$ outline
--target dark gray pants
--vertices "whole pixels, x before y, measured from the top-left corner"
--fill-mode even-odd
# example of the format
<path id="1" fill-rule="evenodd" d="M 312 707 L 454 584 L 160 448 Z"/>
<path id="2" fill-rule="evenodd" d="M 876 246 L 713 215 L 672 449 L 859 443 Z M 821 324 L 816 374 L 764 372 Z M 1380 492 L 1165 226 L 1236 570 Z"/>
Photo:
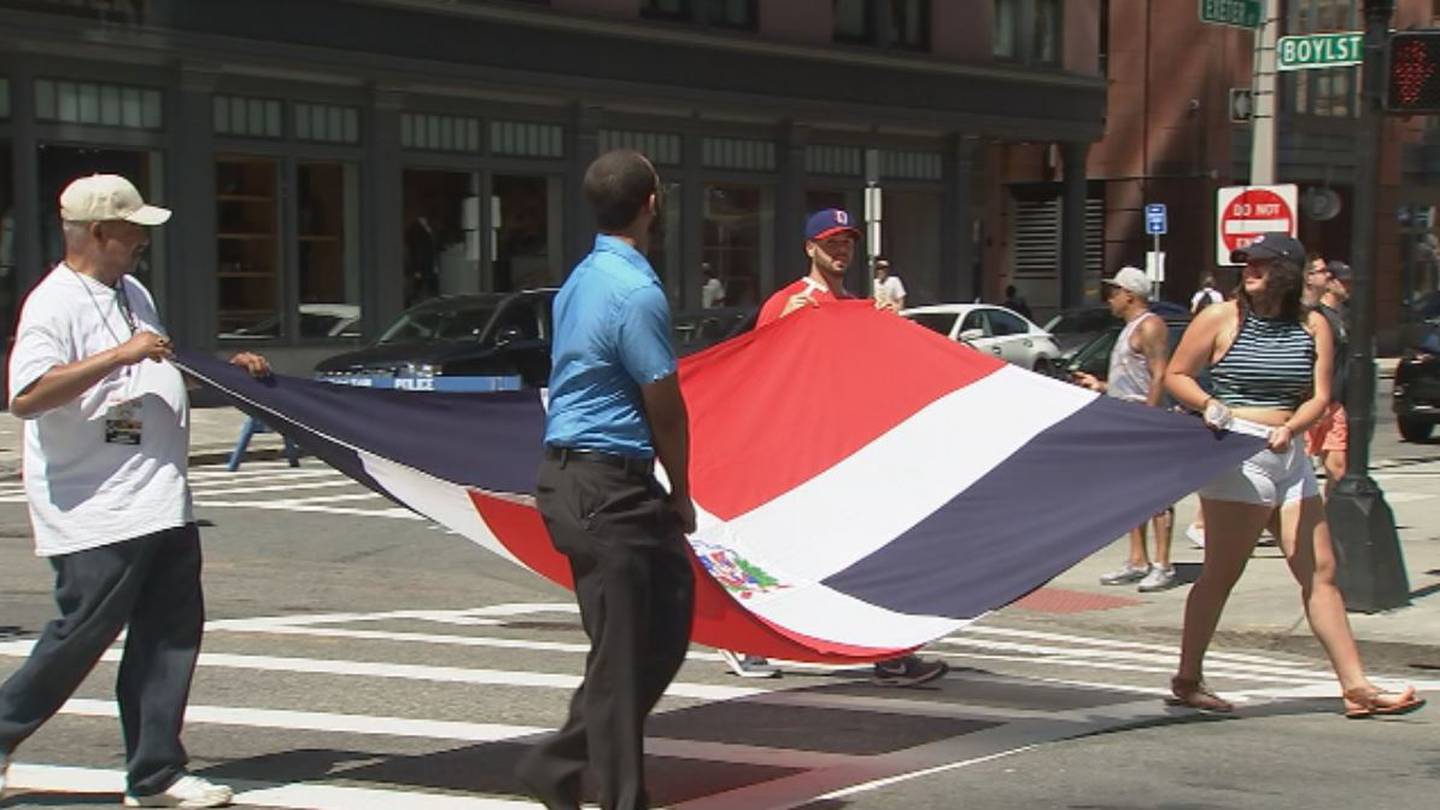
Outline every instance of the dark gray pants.
<path id="1" fill-rule="evenodd" d="M 49 558 L 56 572 L 55 597 L 62 616 L 47 625 L 26 662 L 0 688 L 0 751 L 12 751 L 61 708 L 125 627 L 129 629 L 115 686 L 126 749 L 128 790 L 135 795 L 158 793 L 182 775 L 188 758 L 179 738 L 204 624 L 204 611 L 200 580 L 201 552 L 197 526 L 190 524 L 90 550 Z"/>
<path id="2" fill-rule="evenodd" d="M 545 461 L 541 468 L 536 498 L 555 547 L 569 558 L 584 628 L 591 641 L 583 682 L 572 698 L 567 722 L 557 733 L 528 753 L 519 766 L 519 777 L 552 810 L 579 807 L 581 775 L 588 763 L 600 804 L 606 810 L 642 810 L 648 806 L 643 773 L 643 723 L 681 666 L 688 648 L 693 604 L 693 575 L 684 537 L 654 477 L 589 461 Z"/>

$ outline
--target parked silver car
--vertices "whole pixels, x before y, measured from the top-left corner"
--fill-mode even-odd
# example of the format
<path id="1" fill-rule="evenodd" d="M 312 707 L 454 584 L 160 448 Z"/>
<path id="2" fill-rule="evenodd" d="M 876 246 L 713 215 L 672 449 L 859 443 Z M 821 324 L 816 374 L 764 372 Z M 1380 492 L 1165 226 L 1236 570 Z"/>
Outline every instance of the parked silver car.
<path id="1" fill-rule="evenodd" d="M 941 304 L 903 310 L 900 315 L 953 340 L 965 343 L 978 351 L 995 355 L 1009 363 L 1041 373 L 1050 374 L 1060 351 L 1052 336 L 1040 327 L 1017 313 L 1004 307 L 982 304 Z"/>

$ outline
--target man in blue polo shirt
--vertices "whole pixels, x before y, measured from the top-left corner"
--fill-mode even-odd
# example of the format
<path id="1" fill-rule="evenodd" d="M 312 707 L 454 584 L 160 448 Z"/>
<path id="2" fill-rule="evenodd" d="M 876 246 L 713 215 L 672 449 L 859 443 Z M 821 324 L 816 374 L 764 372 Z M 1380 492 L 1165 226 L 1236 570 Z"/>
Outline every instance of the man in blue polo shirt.
<path id="1" fill-rule="evenodd" d="M 677 672 L 688 649 L 693 599 L 693 577 L 684 534 L 694 531 L 695 511 L 689 496 L 687 410 L 678 383 L 666 296 L 646 257 L 652 225 L 661 209 L 659 178 L 651 162 L 638 152 L 618 149 L 598 157 L 586 171 L 583 188 L 600 228 L 593 251 L 576 266 L 555 300 L 549 413 L 537 492 L 538 505 L 556 549 L 569 558 L 583 625 L 591 641 L 584 679 L 574 695 L 564 727 L 524 756 L 516 772 L 522 783 L 551 810 L 579 809 L 581 775 L 588 764 L 605 810 L 638 810 L 649 806 L 643 778 L 643 730 L 645 719 Z M 668 494 L 652 474 L 657 456 L 669 480 Z"/>

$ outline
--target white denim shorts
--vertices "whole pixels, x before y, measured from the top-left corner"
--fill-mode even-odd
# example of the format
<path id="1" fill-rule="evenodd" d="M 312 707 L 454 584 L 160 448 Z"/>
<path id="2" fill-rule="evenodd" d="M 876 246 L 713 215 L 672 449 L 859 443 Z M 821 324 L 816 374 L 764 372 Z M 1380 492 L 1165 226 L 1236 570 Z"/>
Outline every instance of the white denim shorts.
<path id="1" fill-rule="evenodd" d="M 1318 495 L 1319 487 L 1310 461 L 1305 452 L 1304 435 L 1293 439 L 1287 452 L 1277 453 L 1265 447 L 1237 467 L 1218 476 L 1199 491 L 1200 497 L 1211 500 L 1238 502 L 1266 506 L 1278 506 Z M 1268 437 L 1269 427 L 1237 418 L 1229 429 L 1239 432 Z"/>

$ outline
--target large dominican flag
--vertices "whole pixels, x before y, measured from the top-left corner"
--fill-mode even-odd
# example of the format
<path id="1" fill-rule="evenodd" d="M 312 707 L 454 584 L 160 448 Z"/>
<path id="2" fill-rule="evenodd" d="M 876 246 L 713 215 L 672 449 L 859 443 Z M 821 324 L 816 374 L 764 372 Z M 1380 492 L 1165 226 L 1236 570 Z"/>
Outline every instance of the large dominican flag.
<path id="1" fill-rule="evenodd" d="M 694 638 L 702 643 L 790 660 L 857 662 L 885 658 L 934 640 L 1029 592 L 1264 446 L 1257 437 L 1211 432 L 1198 419 L 1111 399 L 1004 364 L 862 302 L 840 302 L 806 310 L 682 361 L 679 373 L 692 420 L 692 493 L 701 516 L 691 543 L 698 575 Z M 532 499 L 545 425 L 542 397 L 535 391 L 473 395 L 366 390 L 279 376 L 263 382 L 210 357 L 187 355 L 179 361 L 190 373 L 341 471 L 401 504 L 562 585 L 571 586 L 567 561 L 554 550 Z"/>

